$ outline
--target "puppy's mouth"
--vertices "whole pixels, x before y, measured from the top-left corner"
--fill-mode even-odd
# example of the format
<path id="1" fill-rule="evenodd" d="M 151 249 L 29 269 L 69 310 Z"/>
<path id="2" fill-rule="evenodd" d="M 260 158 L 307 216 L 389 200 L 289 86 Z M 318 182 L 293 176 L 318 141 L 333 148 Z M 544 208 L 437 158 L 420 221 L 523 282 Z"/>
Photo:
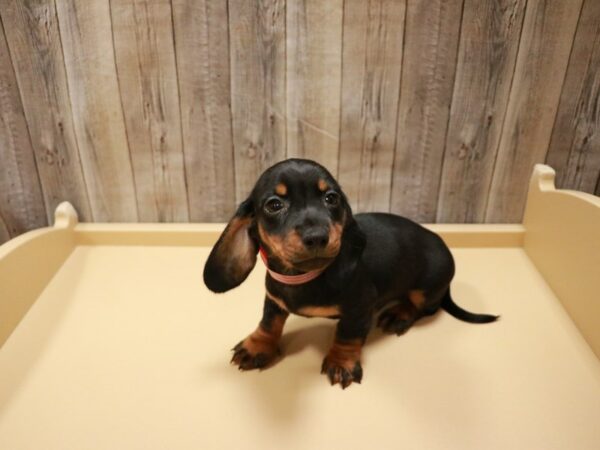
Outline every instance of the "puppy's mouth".
<path id="1" fill-rule="evenodd" d="M 293 267 L 299 270 L 304 271 L 309 271 L 323 269 L 329 265 L 335 258 L 335 256 L 317 256 L 308 258 L 294 260 L 292 263 Z"/>

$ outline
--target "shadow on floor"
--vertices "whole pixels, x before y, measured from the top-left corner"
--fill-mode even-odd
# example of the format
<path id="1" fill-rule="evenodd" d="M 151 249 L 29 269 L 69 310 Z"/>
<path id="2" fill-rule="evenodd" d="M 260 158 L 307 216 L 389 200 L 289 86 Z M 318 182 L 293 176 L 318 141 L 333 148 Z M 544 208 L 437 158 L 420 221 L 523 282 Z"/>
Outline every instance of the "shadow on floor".
<path id="1" fill-rule="evenodd" d="M 259 376 L 241 377 L 246 387 L 255 395 L 257 405 L 263 405 L 263 411 L 270 416 L 273 421 L 282 423 L 294 421 L 302 410 L 303 399 L 325 389 L 341 389 L 337 386 L 330 387 L 325 377 L 319 374 L 320 370 L 320 364 L 306 364 L 308 358 L 298 357 L 302 355 L 318 353 L 321 359 L 325 357 L 333 341 L 337 321 L 333 320 L 329 322 L 320 322 L 283 334 L 281 342 L 282 357 L 269 367 L 260 372 Z M 365 351 L 387 339 L 400 339 L 395 335 L 384 334 L 379 328 L 373 328 L 368 337 L 365 347 Z M 436 321 L 440 313 L 420 319 L 413 327 L 427 326 Z"/>

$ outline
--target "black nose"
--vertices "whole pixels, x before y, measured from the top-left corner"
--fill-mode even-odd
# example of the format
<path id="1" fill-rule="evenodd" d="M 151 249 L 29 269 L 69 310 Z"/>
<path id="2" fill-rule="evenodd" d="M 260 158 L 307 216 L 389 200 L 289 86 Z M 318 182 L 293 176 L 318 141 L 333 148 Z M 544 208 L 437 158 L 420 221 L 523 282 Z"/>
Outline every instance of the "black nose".
<path id="1" fill-rule="evenodd" d="M 320 248 L 324 248 L 328 243 L 329 239 L 328 230 L 320 228 L 313 228 L 306 231 L 302 234 L 302 240 L 306 248 L 312 250 Z"/>

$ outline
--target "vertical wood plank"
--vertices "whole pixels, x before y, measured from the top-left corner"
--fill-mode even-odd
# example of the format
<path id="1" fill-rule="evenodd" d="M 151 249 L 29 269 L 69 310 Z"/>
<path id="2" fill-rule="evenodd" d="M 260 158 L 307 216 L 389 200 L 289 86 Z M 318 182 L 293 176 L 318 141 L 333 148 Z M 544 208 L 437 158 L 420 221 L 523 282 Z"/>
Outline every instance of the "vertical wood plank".
<path id="1" fill-rule="evenodd" d="M 172 0 L 177 68 L 178 74 L 186 172 L 191 221 L 223 221 L 229 219 L 235 208 L 234 168 L 231 123 L 228 24 L 227 0 Z"/>
<path id="2" fill-rule="evenodd" d="M 571 49 L 581 6 L 582 0 L 571 0 L 567 2 L 548 0 L 529 0 L 525 17 L 512 87 L 497 155 L 486 211 L 486 222 L 521 222 L 527 193 L 529 177 L 535 163 L 543 162 L 545 159 Z"/>
<path id="3" fill-rule="evenodd" d="M 10 58 L 2 20 L 0 24 L 0 243 L 28 230 L 47 225 L 46 213 L 32 148 L 11 59 Z"/>
<path id="4" fill-rule="evenodd" d="M 287 156 L 313 159 L 327 167 L 335 177 L 338 172 L 338 152 L 340 131 L 342 39 L 343 0 L 330 0 L 326 2 L 315 0 L 289 0 L 287 4 L 286 18 L 287 48 Z"/>
<path id="5" fill-rule="evenodd" d="M 422 222 L 435 222 L 439 187 L 456 65 L 463 0 L 433 0 L 428 2 L 408 0 L 402 76 L 391 199 L 391 211 Z"/>
<path id="6" fill-rule="evenodd" d="M 140 220 L 148 222 L 185 222 L 189 220 L 182 143 L 181 126 L 173 34 L 171 5 L 169 0 L 111 0 L 111 11 L 117 70 L 136 188 L 138 210 Z"/>
<path id="7" fill-rule="evenodd" d="M 25 113 L 36 158 L 37 167 L 42 185 L 46 209 L 50 223 L 56 206 L 63 201 L 68 201 L 73 204 L 82 220 L 92 220 L 89 201 L 73 126 L 73 121 L 54 0 L 9 0 L 0 4 L 0 12 L 6 25 L 6 34 L 14 64 Z"/>
<path id="8" fill-rule="evenodd" d="M 438 204 L 437 218 L 438 222 L 483 222 L 485 215 L 486 202 L 514 68 L 525 6 L 525 0 L 503 0 L 493 1 L 465 0 L 455 82 L 442 173 Z"/>
<path id="9" fill-rule="evenodd" d="M 404 0 L 376 0 L 367 2 L 360 0 L 345 0 L 344 8 L 342 95 L 339 170 L 339 180 L 355 211 L 387 211 L 389 208 L 400 80 L 405 13 L 406 5 Z"/>
<path id="10" fill-rule="evenodd" d="M 94 219 L 98 221 L 137 221 L 138 217 L 134 185 L 116 71 L 108 0 L 101 0 L 89 2 L 75 2 L 64 0 L 57 0 L 56 5 L 74 119 L 75 130 Z"/>
<path id="11" fill-rule="evenodd" d="M 232 118 L 235 165 L 236 202 L 241 202 L 246 198 L 259 175 L 267 168 L 276 162 L 286 157 L 285 87 L 285 0 L 263 0 L 257 1 L 229 0 L 229 18 Z"/>
<path id="12" fill-rule="evenodd" d="M 7 223 L 6 223 L 2 213 L 0 209 L 0 245 L 5 242 L 9 240 L 11 238 Z"/>
<path id="13" fill-rule="evenodd" d="M 559 106 L 546 161 L 557 171 L 556 183 L 559 188 L 580 190 L 585 192 L 594 193 L 600 179 L 600 2 L 592 0 L 585 0 L 581 14 L 562 92 Z"/>

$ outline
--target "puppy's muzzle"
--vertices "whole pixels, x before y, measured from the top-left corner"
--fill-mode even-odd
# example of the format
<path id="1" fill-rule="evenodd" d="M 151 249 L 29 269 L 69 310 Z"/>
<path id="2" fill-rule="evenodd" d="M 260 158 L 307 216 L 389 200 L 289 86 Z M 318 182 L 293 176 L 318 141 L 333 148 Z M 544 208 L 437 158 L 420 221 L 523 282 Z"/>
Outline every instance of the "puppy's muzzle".
<path id="1" fill-rule="evenodd" d="M 326 248 L 329 242 L 329 230 L 324 227 L 312 227 L 305 230 L 301 233 L 301 237 L 303 244 L 307 250 L 313 252 L 317 252 Z"/>

